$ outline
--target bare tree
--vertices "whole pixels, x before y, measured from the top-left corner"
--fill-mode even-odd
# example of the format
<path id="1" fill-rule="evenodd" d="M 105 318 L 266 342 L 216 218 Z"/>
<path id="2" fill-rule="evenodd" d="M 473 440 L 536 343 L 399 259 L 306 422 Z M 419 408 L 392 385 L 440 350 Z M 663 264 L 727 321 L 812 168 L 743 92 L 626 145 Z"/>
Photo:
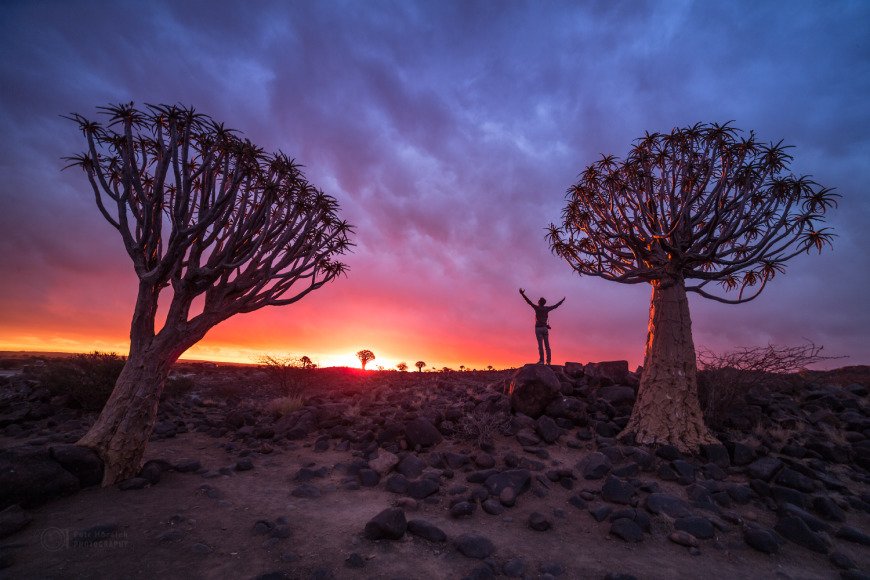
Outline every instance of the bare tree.
<path id="1" fill-rule="evenodd" d="M 106 463 L 105 486 L 136 473 L 154 424 L 159 397 L 171 365 L 214 326 L 236 314 L 294 303 L 346 271 L 346 266 L 335 258 L 349 249 L 351 227 L 337 217 L 338 202 L 307 182 L 298 165 L 283 153 L 268 154 L 214 120 L 187 107 L 159 105 L 137 109 L 132 103 L 101 108 L 108 122 L 104 125 L 74 113 L 71 117 L 85 134 L 86 152 L 67 159 L 85 172 L 100 213 L 119 233 L 139 281 L 131 328 L 129 357 L 110 398 L 93 426 L 78 444 L 95 449 Z M 158 297 L 165 291 L 170 297 L 162 327 L 157 328 Z"/>
<path id="2" fill-rule="evenodd" d="M 364 349 L 356 353 L 357 358 L 360 360 L 361 364 L 363 370 L 365 370 L 367 363 L 376 359 L 375 354 L 370 350 Z"/>
<path id="3" fill-rule="evenodd" d="M 418 369 L 418 372 L 422 372 L 423 369 L 426 365 L 427 364 L 423 361 L 417 361 L 414 366 Z"/>
<path id="4" fill-rule="evenodd" d="M 396 365 L 396 367 L 399 371 L 403 372 L 407 371 L 408 367 L 407 363 L 403 362 L 401 362 Z"/>
<path id="5" fill-rule="evenodd" d="M 687 451 L 715 440 L 704 423 L 697 397 L 696 359 L 686 292 L 733 305 L 754 299 L 774 276 L 785 271 L 785 262 L 799 254 L 830 245 L 833 235 L 828 229 L 819 227 L 827 210 L 835 206 L 837 195 L 806 177 L 796 177 L 788 172 L 792 158 L 783 144 L 761 144 L 751 131 L 747 137 L 728 124 L 700 124 L 663 134 L 648 134 L 637 141 L 624 161 L 607 155 L 588 167 L 568 191 L 562 226 L 551 225 L 548 235 L 552 250 L 579 273 L 625 284 L 649 283 L 652 287 L 649 327 L 642 378 L 635 406 L 623 435 L 634 434 L 640 444 L 667 442 Z M 719 290 L 710 287 L 718 282 Z"/>

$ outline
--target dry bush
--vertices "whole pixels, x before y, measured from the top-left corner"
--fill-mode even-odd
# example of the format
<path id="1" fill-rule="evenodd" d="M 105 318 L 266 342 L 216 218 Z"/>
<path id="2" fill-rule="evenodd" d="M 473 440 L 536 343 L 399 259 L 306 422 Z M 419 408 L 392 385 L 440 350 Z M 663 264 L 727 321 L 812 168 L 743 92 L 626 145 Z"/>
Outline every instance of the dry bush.
<path id="1" fill-rule="evenodd" d="M 465 414 L 460 420 L 457 427 L 457 434 L 462 438 L 476 442 L 481 447 L 493 441 L 493 436 L 498 433 L 504 433 L 509 429 L 511 421 L 509 415 L 502 411 L 489 408 L 485 405 L 479 405 L 470 412 Z"/>
<path id="2" fill-rule="evenodd" d="M 293 356 L 281 357 L 267 355 L 258 359 L 260 369 L 266 372 L 272 386 L 276 387 L 280 393 L 291 395 L 297 395 L 307 390 L 311 386 L 313 377 L 310 371 L 318 367 L 307 356 L 297 357 Z"/>
<path id="3" fill-rule="evenodd" d="M 264 406 L 267 413 L 277 417 L 281 417 L 303 408 L 305 404 L 305 400 L 303 396 L 299 394 L 291 394 L 268 401 Z"/>
<path id="4" fill-rule="evenodd" d="M 720 355 L 703 348 L 698 350 L 698 378 L 699 398 L 706 422 L 714 428 L 722 427 L 729 414 L 736 412 L 746 405 L 746 394 L 752 389 L 772 390 L 792 383 L 786 375 L 805 371 L 806 367 L 817 362 L 844 357 L 824 356 L 820 354 L 823 347 L 808 341 L 805 345 L 783 347 L 769 344 L 764 347 L 744 347 Z"/>
<path id="5" fill-rule="evenodd" d="M 126 362 L 126 358 L 113 353 L 104 353 L 95 351 L 92 353 L 75 355 L 71 357 L 46 360 L 44 366 L 34 368 L 31 372 L 35 374 L 34 378 L 54 395 L 68 395 L 72 403 L 86 410 L 98 411 L 105 405 Z"/>

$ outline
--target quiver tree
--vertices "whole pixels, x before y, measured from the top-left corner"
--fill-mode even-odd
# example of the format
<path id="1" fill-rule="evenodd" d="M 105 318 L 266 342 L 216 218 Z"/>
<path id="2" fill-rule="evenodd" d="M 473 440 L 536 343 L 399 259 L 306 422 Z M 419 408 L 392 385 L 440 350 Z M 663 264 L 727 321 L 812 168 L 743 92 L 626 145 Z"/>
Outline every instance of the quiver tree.
<path id="1" fill-rule="evenodd" d="M 821 225 L 826 211 L 836 206 L 836 194 L 807 178 L 789 174 L 790 156 L 785 145 L 760 143 L 751 131 L 747 137 L 728 125 L 700 124 L 663 134 L 648 134 L 637 141 L 624 161 L 607 155 L 588 167 L 568 191 L 562 226 L 549 227 L 548 239 L 555 254 L 566 260 L 577 273 L 626 284 L 649 283 L 653 288 L 642 378 L 632 414 L 622 436 L 632 435 L 641 444 L 671 443 L 683 451 L 696 450 L 701 444 L 716 442 L 704 423 L 697 397 L 697 366 L 686 292 L 729 304 L 744 303 L 757 297 L 775 275 L 784 272 L 786 262 L 798 254 L 830 245 L 833 234 Z"/>
<path id="2" fill-rule="evenodd" d="M 371 361 L 376 359 L 375 354 L 371 350 L 365 349 L 357 352 L 356 355 L 361 363 L 362 370 L 365 370 L 367 363 Z"/>
<path id="3" fill-rule="evenodd" d="M 423 361 L 417 361 L 415 364 L 415 366 L 418 370 L 418 372 L 422 372 L 423 369 L 426 365 L 427 364 Z"/>
<path id="4" fill-rule="evenodd" d="M 283 153 L 268 154 L 209 117 L 182 106 L 148 106 L 138 110 L 132 103 L 101 108 L 108 122 L 101 124 L 74 113 L 71 117 L 85 134 L 86 152 L 67 159 L 85 172 L 101 215 L 118 231 L 138 277 L 138 290 L 131 324 L 129 358 L 100 417 L 78 444 L 95 449 L 105 462 L 104 486 L 136 474 L 154 423 L 159 397 L 171 365 L 215 325 L 236 314 L 293 303 L 345 272 L 346 266 L 335 259 L 348 250 L 351 227 L 337 216 L 338 202 L 307 182 L 298 165 Z M 165 290 L 165 315 L 158 330 L 158 299 Z"/>

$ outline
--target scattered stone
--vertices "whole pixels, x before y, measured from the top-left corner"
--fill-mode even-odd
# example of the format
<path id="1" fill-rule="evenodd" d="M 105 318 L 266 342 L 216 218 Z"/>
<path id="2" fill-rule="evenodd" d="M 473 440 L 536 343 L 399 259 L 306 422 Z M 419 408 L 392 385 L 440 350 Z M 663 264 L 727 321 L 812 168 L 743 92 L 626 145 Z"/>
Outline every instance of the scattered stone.
<path id="1" fill-rule="evenodd" d="M 406 494 L 415 499 L 423 499 L 432 495 L 439 491 L 439 483 L 433 479 L 425 477 L 420 479 L 412 481 L 409 481 L 405 492 Z"/>
<path id="2" fill-rule="evenodd" d="M 193 459 L 181 459 L 174 465 L 174 469 L 178 472 L 183 473 L 190 473 L 199 471 L 202 467 L 201 463 L 197 460 Z"/>
<path id="3" fill-rule="evenodd" d="M 358 472 L 358 476 L 360 484 L 365 487 L 373 487 L 377 486 L 380 481 L 380 476 L 377 471 L 368 468 L 364 468 Z"/>
<path id="4" fill-rule="evenodd" d="M 427 521 L 418 519 L 408 521 L 407 526 L 407 531 L 412 534 L 433 542 L 446 542 L 447 536 L 445 532 L 433 524 Z"/>
<path id="5" fill-rule="evenodd" d="M 293 481 L 304 483 L 312 481 L 316 479 L 321 479 L 326 477 L 328 470 L 325 466 L 323 466 L 317 469 L 305 466 L 298 470 L 293 479 Z"/>
<path id="6" fill-rule="evenodd" d="M 412 479 L 420 477 L 426 467 L 426 463 L 415 454 L 409 453 L 402 458 L 396 466 L 394 470 L 410 479 Z"/>
<path id="7" fill-rule="evenodd" d="M 506 561 L 502 568 L 502 573 L 506 576 L 512 578 L 520 578 L 524 576 L 526 568 L 525 561 L 521 558 L 513 558 L 507 561 Z"/>
<path id="8" fill-rule="evenodd" d="M 418 445 L 422 448 L 431 447 L 440 443 L 443 439 L 442 435 L 432 423 L 423 418 L 416 418 L 406 424 L 404 430 L 406 439 L 410 448 L 415 449 Z"/>
<path id="9" fill-rule="evenodd" d="M 608 518 L 608 516 L 612 513 L 613 509 L 610 505 L 602 505 L 601 506 L 597 506 L 589 510 L 590 515 L 598 522 L 600 522 Z"/>
<path id="10" fill-rule="evenodd" d="M 393 493 L 402 494 L 406 493 L 409 483 L 406 477 L 400 474 L 394 474 L 387 478 L 385 486 L 387 490 Z"/>
<path id="11" fill-rule="evenodd" d="M 0 451 L 0 509 L 17 503 L 24 507 L 36 506 L 56 497 L 74 493 L 80 489 L 80 482 L 78 478 L 66 470 L 56 461 L 50 457 L 47 449 L 30 447 L 12 447 Z"/>
<path id="12" fill-rule="evenodd" d="M 349 568 L 355 569 L 359 569 L 364 567 L 366 562 L 364 558 L 358 553 L 354 552 L 348 556 L 345 560 L 345 566 Z"/>
<path id="13" fill-rule="evenodd" d="M 317 499 L 322 495 L 320 489 L 315 486 L 314 484 L 304 483 L 293 488 L 290 494 L 294 497 L 306 499 Z"/>
<path id="14" fill-rule="evenodd" d="M 834 551 L 829 554 L 829 561 L 837 568 L 843 570 L 852 570 L 858 567 L 856 564 L 848 555 L 838 551 Z"/>
<path id="15" fill-rule="evenodd" d="M 787 539 L 810 550 L 820 553 L 826 554 L 829 548 L 829 544 L 823 537 L 812 531 L 806 523 L 801 518 L 791 515 L 783 515 L 779 519 L 774 529 L 781 535 Z"/>
<path id="16" fill-rule="evenodd" d="M 606 387 L 602 387 L 597 390 L 596 395 L 600 398 L 615 406 L 632 403 L 634 402 L 636 397 L 634 389 L 626 386 L 608 386 Z"/>
<path id="17" fill-rule="evenodd" d="M 542 514 L 538 512 L 532 512 L 529 517 L 528 521 L 528 525 L 532 530 L 539 531 L 546 531 L 552 528 L 552 522 L 548 519 Z"/>
<path id="18" fill-rule="evenodd" d="M 751 463 L 756 459 L 756 454 L 754 449 L 742 443 L 734 443 L 733 448 L 731 453 L 732 463 L 737 466 L 743 466 Z"/>
<path id="19" fill-rule="evenodd" d="M 561 395 L 561 385 L 554 371 L 548 365 L 541 365 L 527 364 L 518 370 L 512 378 L 509 389 L 511 408 L 514 412 L 519 413 L 535 418 L 541 416 L 547 406 Z"/>
<path id="20" fill-rule="evenodd" d="M 511 469 L 489 476 L 485 481 L 484 485 L 491 495 L 495 496 L 499 496 L 504 489 L 511 488 L 515 496 L 520 495 L 528 490 L 531 485 L 531 474 L 529 470 L 525 469 Z"/>
<path id="21" fill-rule="evenodd" d="M 505 507 L 497 499 L 489 498 L 482 503 L 482 509 L 487 513 L 491 515 L 501 515 L 505 511 Z"/>
<path id="22" fill-rule="evenodd" d="M 627 481 L 611 476 L 606 481 L 602 489 L 601 496 L 603 500 L 613 503 L 626 504 L 630 504 L 635 491 L 634 486 Z"/>
<path id="23" fill-rule="evenodd" d="M 151 485 L 151 482 L 147 479 L 140 477 L 134 477 L 122 481 L 117 484 L 117 488 L 122 491 L 135 490 L 142 489 Z"/>
<path id="24" fill-rule="evenodd" d="M 583 475 L 584 479 L 591 480 L 601 479 L 609 473 L 612 468 L 611 460 L 601 452 L 593 452 L 579 462 L 577 467 Z"/>
<path id="25" fill-rule="evenodd" d="M 870 546 L 870 535 L 852 526 L 844 525 L 836 533 L 836 537 L 847 541 L 864 545 Z"/>
<path id="26" fill-rule="evenodd" d="M 612 522 L 609 533 L 627 542 L 637 543 L 643 541 L 643 531 L 637 523 L 627 518 L 619 518 Z"/>
<path id="27" fill-rule="evenodd" d="M 744 541 L 751 547 L 756 550 L 766 554 L 773 554 L 779 552 L 780 540 L 774 531 L 765 528 L 757 527 L 748 527 L 744 532 Z"/>
<path id="28" fill-rule="evenodd" d="M 235 463 L 234 469 L 239 472 L 253 470 L 253 464 L 251 460 L 247 458 L 242 458 Z"/>
<path id="29" fill-rule="evenodd" d="M 78 478 L 81 487 L 86 487 L 98 485 L 102 482 L 103 474 L 103 463 L 99 456 L 94 450 L 76 445 L 56 445 L 49 448 L 50 456 L 66 470 Z"/>
<path id="30" fill-rule="evenodd" d="M 674 523 L 676 529 L 682 531 L 686 532 L 699 539 L 711 539 L 714 535 L 714 528 L 710 520 L 706 518 L 698 516 L 690 516 L 676 519 Z"/>
<path id="31" fill-rule="evenodd" d="M 679 518 L 691 515 L 691 510 L 688 504 L 683 500 L 675 496 L 663 493 L 652 493 L 647 497 L 646 504 L 646 509 L 654 514 L 664 514 L 673 518 Z"/>
<path id="32" fill-rule="evenodd" d="M 375 471 L 382 477 L 388 473 L 395 466 L 399 463 L 399 459 L 396 455 L 386 450 L 382 449 L 378 451 L 378 456 L 374 459 L 369 460 L 369 468 Z"/>
<path id="33" fill-rule="evenodd" d="M 382 539 L 393 540 L 398 540 L 404 535 L 407 529 L 407 523 L 403 509 L 398 508 L 387 508 L 372 518 L 366 525 L 364 531 L 365 537 L 371 540 L 378 540 Z"/>
<path id="34" fill-rule="evenodd" d="M 32 521 L 32 517 L 19 506 L 16 504 L 8 507 L 0 512 L 0 539 L 7 537 L 25 528 Z"/>
<path id="35" fill-rule="evenodd" d="M 495 552 L 495 547 L 489 539 L 480 535 L 467 533 L 461 535 L 455 540 L 454 544 L 458 551 L 469 558 L 482 559 L 487 558 Z"/>
<path id="36" fill-rule="evenodd" d="M 552 418 L 546 415 L 541 415 L 536 422 L 536 431 L 542 440 L 549 444 L 555 443 L 561 435 L 562 431 Z"/>
<path id="37" fill-rule="evenodd" d="M 158 542 L 163 543 L 173 543 L 182 541 L 184 538 L 184 533 L 180 530 L 176 529 L 174 530 L 170 530 L 160 533 L 156 538 Z"/>
<path id="38" fill-rule="evenodd" d="M 679 545 L 687 547 L 698 547 L 699 545 L 698 538 L 688 532 L 682 530 L 678 530 L 673 532 L 668 536 L 669 540 Z"/>
<path id="39" fill-rule="evenodd" d="M 450 509 L 450 513 L 451 517 L 456 518 L 468 517 L 472 515 L 476 508 L 475 504 L 465 501 L 460 501 L 453 505 Z"/>
<path id="40" fill-rule="evenodd" d="M 770 481 L 783 466 L 783 462 L 776 458 L 768 456 L 769 457 L 763 457 L 751 463 L 747 468 L 747 472 L 750 478 L 755 479 L 759 479 L 766 482 Z"/>
<path id="41" fill-rule="evenodd" d="M 806 493 L 810 493 L 816 490 L 816 485 L 814 481 L 808 477 L 790 468 L 787 467 L 782 469 L 776 478 L 776 482 L 781 485 Z"/>

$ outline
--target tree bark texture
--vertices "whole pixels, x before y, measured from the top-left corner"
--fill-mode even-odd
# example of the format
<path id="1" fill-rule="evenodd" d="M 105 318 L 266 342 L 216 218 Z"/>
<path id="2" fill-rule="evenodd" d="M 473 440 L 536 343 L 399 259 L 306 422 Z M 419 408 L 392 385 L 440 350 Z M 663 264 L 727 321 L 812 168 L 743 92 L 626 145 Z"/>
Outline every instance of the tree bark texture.
<path id="1" fill-rule="evenodd" d="M 705 425 L 698 398 L 696 355 L 692 337 L 691 322 L 684 282 L 678 279 L 653 281 L 647 342 L 643 370 L 637 397 L 628 423 L 621 435 L 633 434 L 637 443 L 645 445 L 672 444 L 682 452 L 695 453 L 701 444 L 718 442 Z"/>
<path id="2" fill-rule="evenodd" d="M 154 427 L 161 393 L 170 368 L 174 360 L 168 353 L 156 352 L 152 349 L 143 349 L 140 353 L 131 348 L 130 355 L 118 379 L 110 397 L 93 426 L 77 444 L 95 450 L 104 461 L 104 487 L 134 476 L 138 473 L 145 448 Z"/>

